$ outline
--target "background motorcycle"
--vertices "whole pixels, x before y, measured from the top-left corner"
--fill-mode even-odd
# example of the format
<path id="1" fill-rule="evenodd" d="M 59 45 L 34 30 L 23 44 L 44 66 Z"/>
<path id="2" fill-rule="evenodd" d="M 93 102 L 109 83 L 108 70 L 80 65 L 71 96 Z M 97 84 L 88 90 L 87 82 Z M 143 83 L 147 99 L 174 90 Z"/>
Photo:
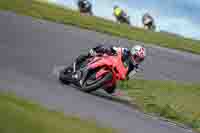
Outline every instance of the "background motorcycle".
<path id="1" fill-rule="evenodd" d="M 92 9 L 92 5 L 89 3 L 88 3 L 85 5 L 78 4 L 78 6 L 80 13 L 82 13 L 87 15 L 91 15 L 92 17 L 93 14 Z"/>
<path id="2" fill-rule="evenodd" d="M 129 25 L 131 25 L 130 21 L 130 17 L 124 13 L 124 14 L 119 17 L 117 17 L 117 21 L 120 23 L 125 23 Z"/>
<path id="3" fill-rule="evenodd" d="M 143 21 L 144 28 L 150 30 L 155 31 L 156 29 L 156 28 L 153 18 L 150 18 L 148 17 L 144 19 L 144 17 L 142 21 Z"/>

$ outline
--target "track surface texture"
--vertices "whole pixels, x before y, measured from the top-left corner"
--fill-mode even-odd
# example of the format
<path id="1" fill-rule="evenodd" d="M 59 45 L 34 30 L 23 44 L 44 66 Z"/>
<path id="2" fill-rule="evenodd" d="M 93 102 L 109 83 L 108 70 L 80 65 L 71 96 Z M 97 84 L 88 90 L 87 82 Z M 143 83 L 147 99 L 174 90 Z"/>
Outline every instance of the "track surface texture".
<path id="1" fill-rule="evenodd" d="M 190 130 L 178 127 L 169 123 L 149 117 L 125 105 L 111 101 L 78 91 L 73 88 L 60 85 L 53 74 L 53 70 L 55 66 L 63 65 L 71 63 L 72 58 L 80 53 L 80 50 L 85 51 L 89 48 L 94 46 L 103 40 L 109 40 L 109 44 L 115 44 L 116 38 L 98 33 L 60 24 L 56 24 L 40 20 L 34 20 L 30 17 L 19 16 L 9 12 L 0 12 L 0 87 L 2 91 L 8 91 L 15 92 L 17 95 L 22 96 L 41 103 L 42 104 L 53 110 L 55 109 L 69 113 L 74 113 L 87 118 L 93 118 L 103 124 L 117 128 L 124 133 L 185 133 L 190 132 Z M 178 52 L 174 50 L 170 50 L 163 48 L 148 47 L 148 52 L 149 56 L 144 63 L 144 74 L 142 78 L 149 79 L 161 79 L 166 80 L 170 79 L 182 81 L 197 81 L 200 77 L 200 56 L 187 53 Z M 128 41 L 121 38 L 121 42 L 124 46 L 128 45 Z"/>

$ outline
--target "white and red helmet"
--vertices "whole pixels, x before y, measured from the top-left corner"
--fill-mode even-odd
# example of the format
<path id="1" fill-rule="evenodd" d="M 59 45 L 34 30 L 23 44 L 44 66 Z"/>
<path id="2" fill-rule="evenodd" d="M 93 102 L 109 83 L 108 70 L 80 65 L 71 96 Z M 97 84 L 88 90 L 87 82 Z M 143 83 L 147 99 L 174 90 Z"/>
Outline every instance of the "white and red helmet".
<path id="1" fill-rule="evenodd" d="M 131 60 L 132 60 L 134 64 L 139 64 L 143 61 L 146 56 L 146 50 L 143 46 L 139 45 L 136 45 L 132 47 L 130 51 L 131 55 Z"/>

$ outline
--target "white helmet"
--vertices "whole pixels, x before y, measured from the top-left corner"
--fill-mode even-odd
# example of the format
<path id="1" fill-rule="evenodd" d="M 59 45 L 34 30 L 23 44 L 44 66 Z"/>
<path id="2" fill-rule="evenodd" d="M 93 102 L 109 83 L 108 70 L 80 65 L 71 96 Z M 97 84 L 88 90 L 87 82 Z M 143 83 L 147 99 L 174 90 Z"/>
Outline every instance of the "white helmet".
<path id="1" fill-rule="evenodd" d="M 139 64 L 143 61 L 146 56 L 146 50 L 143 46 L 139 45 L 136 45 L 132 47 L 130 51 L 131 57 L 132 62 L 135 64 Z"/>

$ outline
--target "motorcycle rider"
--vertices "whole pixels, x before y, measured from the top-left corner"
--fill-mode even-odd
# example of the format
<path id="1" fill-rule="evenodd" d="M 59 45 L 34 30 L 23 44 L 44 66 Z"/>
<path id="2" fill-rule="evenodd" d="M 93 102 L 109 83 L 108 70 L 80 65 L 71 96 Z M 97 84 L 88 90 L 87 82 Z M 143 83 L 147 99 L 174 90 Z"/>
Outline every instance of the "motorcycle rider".
<path id="1" fill-rule="evenodd" d="M 137 72 L 138 67 L 140 63 L 142 63 L 146 56 L 146 50 L 143 46 L 139 45 L 136 45 L 131 48 L 118 47 L 114 46 L 103 45 L 99 45 L 95 47 L 89 50 L 89 51 L 87 54 L 81 55 L 77 58 L 76 59 L 76 67 L 77 67 L 83 63 L 87 58 L 95 56 L 99 54 L 104 54 L 104 53 L 108 55 L 117 55 L 118 51 L 121 50 L 122 52 L 122 58 L 121 58 L 123 63 L 125 67 L 128 67 L 128 71 L 126 77 L 127 80 L 134 74 Z M 113 86 L 105 89 L 104 89 L 107 93 L 111 94 L 114 96 L 124 95 L 119 91 L 121 90 L 116 91 L 116 85 Z M 72 73 L 71 78 L 75 81 L 80 81 L 80 76 L 79 78 L 76 72 L 74 73 Z M 71 66 L 71 68 L 67 70 L 68 72 L 68 70 L 72 71 L 73 68 Z"/>
<path id="2" fill-rule="evenodd" d="M 128 15 L 122 10 L 124 9 L 122 9 L 118 6 L 117 5 L 113 7 L 113 15 L 115 16 L 117 20 L 119 20 L 124 19 L 122 18 Z"/>
<path id="3" fill-rule="evenodd" d="M 78 0 L 78 5 L 80 12 L 91 12 L 92 4 L 87 0 Z"/>
<path id="4" fill-rule="evenodd" d="M 150 29 L 154 30 L 155 28 L 154 20 L 152 16 L 148 13 L 145 13 L 142 18 L 142 22 L 144 26 L 145 29 Z"/>

